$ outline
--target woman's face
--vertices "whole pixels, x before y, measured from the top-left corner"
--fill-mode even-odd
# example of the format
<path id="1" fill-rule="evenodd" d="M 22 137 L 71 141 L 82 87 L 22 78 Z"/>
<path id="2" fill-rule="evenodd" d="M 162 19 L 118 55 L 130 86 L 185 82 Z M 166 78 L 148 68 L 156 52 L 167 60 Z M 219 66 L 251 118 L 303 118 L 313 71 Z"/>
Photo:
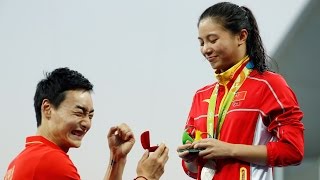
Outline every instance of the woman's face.
<path id="1" fill-rule="evenodd" d="M 244 57 L 243 51 L 239 48 L 242 43 L 239 36 L 233 34 L 218 23 L 210 18 L 206 18 L 200 21 L 198 29 L 199 35 L 198 40 L 199 38 L 201 52 L 205 58 L 209 61 L 213 69 L 217 70 L 217 73 L 219 73 L 227 70 L 238 62 L 242 58 Z"/>

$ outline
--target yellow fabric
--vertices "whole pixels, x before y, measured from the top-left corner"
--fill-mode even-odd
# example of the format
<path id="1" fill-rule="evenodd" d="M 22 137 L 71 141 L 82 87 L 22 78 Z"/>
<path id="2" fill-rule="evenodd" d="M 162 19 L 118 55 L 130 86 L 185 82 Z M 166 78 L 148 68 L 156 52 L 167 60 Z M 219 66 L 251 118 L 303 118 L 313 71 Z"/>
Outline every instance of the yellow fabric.
<path id="1" fill-rule="evenodd" d="M 246 56 L 240 60 L 239 61 L 239 62 L 226 71 L 221 73 L 215 73 L 216 79 L 217 77 L 218 82 L 220 85 L 224 85 L 224 86 L 232 79 L 235 72 L 237 72 L 237 71 L 241 66 L 241 65 L 245 63 L 249 60 L 249 56 L 248 55 Z"/>

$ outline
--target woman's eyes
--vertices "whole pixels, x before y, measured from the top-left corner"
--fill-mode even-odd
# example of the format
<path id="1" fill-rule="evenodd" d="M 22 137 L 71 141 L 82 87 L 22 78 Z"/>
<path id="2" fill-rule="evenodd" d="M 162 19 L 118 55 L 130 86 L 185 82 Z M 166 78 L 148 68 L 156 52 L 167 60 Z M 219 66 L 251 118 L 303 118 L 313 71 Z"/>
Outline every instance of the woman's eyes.
<path id="1" fill-rule="evenodd" d="M 212 43 L 210 44 L 215 44 L 218 39 L 211 39 L 213 40 L 208 40 L 208 42 Z M 204 46 L 204 42 L 202 41 L 200 41 L 200 46 Z"/>
<path id="2" fill-rule="evenodd" d="M 213 44 L 216 43 L 217 39 L 213 39 L 208 41 L 211 41 L 209 42 Z"/>

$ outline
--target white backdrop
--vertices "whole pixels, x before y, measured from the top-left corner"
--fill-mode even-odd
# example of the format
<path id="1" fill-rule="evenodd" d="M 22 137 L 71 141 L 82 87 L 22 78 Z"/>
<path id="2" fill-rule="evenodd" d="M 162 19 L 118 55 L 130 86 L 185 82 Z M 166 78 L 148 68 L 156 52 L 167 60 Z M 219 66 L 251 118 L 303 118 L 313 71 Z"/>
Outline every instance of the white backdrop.
<path id="1" fill-rule="evenodd" d="M 107 165 L 109 152 L 107 146 L 106 135 L 109 127 L 124 122 L 130 125 L 134 132 L 137 140 L 129 156 L 123 179 L 132 179 L 135 175 L 136 164 L 143 153 L 139 138 L 140 134 L 145 130 L 151 130 L 151 144 L 166 143 L 170 150 L 170 158 L 166 166 L 164 176 L 160 179 L 190 179 L 184 173 L 180 165 L 180 160 L 177 155 L 176 148 L 181 142 L 181 135 L 186 118 L 188 114 L 194 92 L 199 88 L 215 81 L 211 68 L 200 54 L 196 24 L 199 16 L 203 10 L 218 1 L 204 0 L 200 1 L 184 0 L 169 0 L 153 1 L 147 0 L 125 1 L 91 0 L 0 0 L 0 97 L 1 101 L 0 106 L 1 121 L 0 132 L 0 179 L 4 175 L 9 162 L 23 149 L 26 136 L 33 135 L 36 131 L 36 123 L 33 105 L 33 97 L 37 82 L 44 77 L 43 73 L 58 67 L 68 67 L 77 70 L 87 77 L 94 85 L 94 95 L 95 115 L 92 128 L 83 141 L 81 148 L 70 150 L 69 155 L 76 165 L 83 180 L 97 180 L 103 178 Z M 275 51 L 278 45 L 308 0 L 281 1 L 275 0 L 264 1 L 248 0 L 238 0 L 233 2 L 248 6 L 256 16 L 265 45 L 269 54 Z"/>

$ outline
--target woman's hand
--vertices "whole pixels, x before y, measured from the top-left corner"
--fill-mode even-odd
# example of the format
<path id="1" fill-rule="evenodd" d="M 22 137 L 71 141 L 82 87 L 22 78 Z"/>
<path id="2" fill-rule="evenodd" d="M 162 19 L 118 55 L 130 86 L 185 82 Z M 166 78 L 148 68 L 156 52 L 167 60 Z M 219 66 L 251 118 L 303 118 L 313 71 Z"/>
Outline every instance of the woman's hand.
<path id="1" fill-rule="evenodd" d="M 177 150 L 179 157 L 183 159 L 184 161 L 190 163 L 188 162 L 192 162 L 197 159 L 198 155 L 198 153 L 196 152 L 189 152 L 188 149 L 192 149 L 194 148 L 191 142 L 187 142 L 186 144 L 179 146 L 178 146 Z"/>
<path id="2" fill-rule="evenodd" d="M 192 145 L 195 148 L 200 149 L 204 149 L 200 151 L 198 155 L 204 159 L 218 159 L 227 158 L 232 156 L 232 146 L 233 144 L 228 143 L 212 138 L 205 138 L 207 139 L 202 139 L 198 141 L 193 142 Z"/>

